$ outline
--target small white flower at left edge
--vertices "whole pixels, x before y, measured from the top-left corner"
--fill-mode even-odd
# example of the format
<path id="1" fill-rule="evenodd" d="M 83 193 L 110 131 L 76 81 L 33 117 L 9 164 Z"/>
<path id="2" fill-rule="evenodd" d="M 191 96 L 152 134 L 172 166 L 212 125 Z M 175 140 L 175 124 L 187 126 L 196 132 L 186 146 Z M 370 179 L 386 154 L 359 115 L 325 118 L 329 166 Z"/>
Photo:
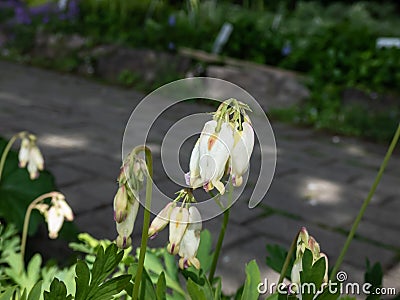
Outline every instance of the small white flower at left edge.
<path id="1" fill-rule="evenodd" d="M 134 224 L 136 219 L 139 207 L 139 201 L 135 198 L 132 203 L 129 202 L 127 206 L 127 216 L 124 221 L 120 222 L 121 223 L 116 223 L 116 227 L 118 234 L 118 236 L 116 240 L 116 243 L 119 248 L 124 249 L 128 248 L 132 243 L 131 236 L 132 233 L 134 228 Z"/>
<path id="2" fill-rule="evenodd" d="M 183 269 L 189 266 L 193 266 L 197 269 L 200 269 L 200 262 L 196 256 L 200 241 L 200 235 L 202 227 L 202 221 L 200 213 L 196 207 L 192 206 L 189 209 L 189 224 L 181 240 L 179 250 L 179 254 L 181 257 L 179 261 L 179 268 Z"/>
<path id="3" fill-rule="evenodd" d="M 22 138 L 20 150 L 18 155 L 19 163 L 19 167 L 23 168 L 27 166 L 27 168 L 31 180 L 38 178 L 40 170 L 41 172 L 44 168 L 44 160 L 42 155 L 39 149 L 36 144 L 36 137 L 30 134 L 29 137 L 24 137 Z"/>
<path id="4" fill-rule="evenodd" d="M 35 208 L 39 210 L 45 217 L 48 225 L 49 236 L 52 240 L 58 237 L 58 233 L 61 229 L 65 218 L 68 221 L 72 221 L 74 217 L 72 210 L 65 200 L 65 196 L 59 193 L 53 197 L 51 202 L 52 206 L 50 207 L 46 204 L 38 204 Z"/>
<path id="5" fill-rule="evenodd" d="M 19 163 L 19 167 L 21 168 L 25 168 L 28 162 L 29 158 L 30 146 L 30 142 L 28 138 L 27 137 L 23 137 L 22 139 L 20 148 L 18 156 Z"/>

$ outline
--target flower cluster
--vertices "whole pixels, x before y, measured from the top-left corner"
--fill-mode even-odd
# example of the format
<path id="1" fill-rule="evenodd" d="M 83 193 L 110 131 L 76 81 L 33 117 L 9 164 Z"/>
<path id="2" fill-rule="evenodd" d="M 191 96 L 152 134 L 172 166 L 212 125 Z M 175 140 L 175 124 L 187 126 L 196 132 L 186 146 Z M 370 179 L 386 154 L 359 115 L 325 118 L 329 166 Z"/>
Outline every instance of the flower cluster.
<path id="1" fill-rule="evenodd" d="M 39 210 L 41 214 L 45 217 L 48 226 L 49 236 L 52 240 L 53 239 L 57 238 L 59 232 L 62 227 L 64 220 L 73 221 L 74 216 L 71 208 L 67 203 L 63 194 L 54 191 L 51 201 L 51 205 L 44 203 L 39 203 L 34 206 L 35 209 Z"/>
<path id="2" fill-rule="evenodd" d="M 310 237 L 305 227 L 300 230 L 297 241 L 296 257 L 291 273 L 291 277 L 292 283 L 296 283 L 299 287 L 301 282 L 300 273 L 303 269 L 302 263 L 302 259 L 305 251 L 305 249 L 309 249 L 312 253 L 313 257 L 313 264 L 321 258 L 324 258 L 326 263 L 325 266 L 326 266 L 325 271 L 324 282 L 328 282 L 328 259 L 325 254 L 320 252 L 320 247 L 316 240 L 311 236 Z"/>
<path id="3" fill-rule="evenodd" d="M 215 187 L 221 195 L 225 193 L 225 187 L 221 180 L 224 175 L 231 175 L 233 186 L 240 186 L 243 181 L 242 176 L 248 169 L 250 157 L 252 153 L 254 145 L 254 132 L 249 118 L 246 112 L 249 108 L 244 104 L 234 99 L 228 99 L 222 103 L 218 109 L 214 114 L 213 120 L 209 121 L 205 124 L 200 136 L 195 145 L 192 151 L 189 165 L 190 171 L 185 175 L 186 183 L 193 188 L 203 187 L 207 192 L 211 190 Z"/>
<path id="4" fill-rule="evenodd" d="M 116 227 L 118 234 L 116 241 L 119 248 L 128 248 L 132 243 L 131 237 L 139 207 L 139 192 L 143 185 L 144 180 L 147 173 L 147 168 L 145 163 L 141 158 L 131 153 L 124 162 L 121 168 L 119 177 L 118 178 L 119 187 L 114 198 L 114 219 L 116 223 Z"/>
<path id="5" fill-rule="evenodd" d="M 200 235 L 202 227 L 202 221 L 200 213 L 196 207 L 189 204 L 195 201 L 190 191 L 184 189 L 178 192 L 178 196 L 174 201 L 169 203 L 163 208 L 150 225 L 148 235 L 152 238 L 169 224 L 169 243 L 167 247 L 168 252 L 174 255 L 178 254 L 180 256 L 179 267 L 183 269 L 193 265 L 196 269 L 200 269 L 200 262 L 196 256 L 200 241 Z M 183 199 L 182 204 L 178 206 L 178 201 Z"/>
<path id="6" fill-rule="evenodd" d="M 19 167 L 23 168 L 27 167 L 31 179 L 36 179 L 39 175 L 39 171 L 42 171 L 44 168 L 44 160 L 42 155 L 37 145 L 36 140 L 36 136 L 32 134 L 22 133 L 22 139 L 18 157 L 19 161 Z"/>

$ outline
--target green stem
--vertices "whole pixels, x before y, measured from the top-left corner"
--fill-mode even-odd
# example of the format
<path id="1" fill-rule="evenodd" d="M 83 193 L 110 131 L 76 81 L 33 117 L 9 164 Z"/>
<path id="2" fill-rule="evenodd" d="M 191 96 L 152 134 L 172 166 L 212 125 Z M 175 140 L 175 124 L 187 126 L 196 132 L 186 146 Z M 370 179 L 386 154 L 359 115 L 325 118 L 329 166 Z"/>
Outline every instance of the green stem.
<path id="1" fill-rule="evenodd" d="M 135 152 L 144 151 L 145 153 L 147 169 L 148 169 L 148 177 L 146 181 L 146 197 L 144 210 L 144 214 L 142 234 L 141 244 L 139 256 L 138 266 L 136 274 L 134 288 L 132 296 L 132 300 L 137 300 L 138 298 L 140 283 L 143 279 L 142 276 L 146 251 L 147 248 L 148 232 L 150 221 L 150 213 L 152 194 L 152 186 L 153 170 L 152 157 L 150 149 L 144 146 L 139 146 L 134 149 Z"/>
<path id="2" fill-rule="evenodd" d="M 229 184 L 228 201 L 228 207 L 224 212 L 223 222 L 221 228 L 218 239 L 216 247 L 211 266 L 209 276 L 209 282 L 212 284 L 214 277 L 218 261 L 222 246 L 227 226 L 229 221 L 230 211 L 230 207 L 232 199 L 233 187 L 231 180 Z"/>
<path id="3" fill-rule="evenodd" d="M 28 231 L 29 225 L 30 216 L 32 211 L 35 207 L 37 204 L 41 202 L 47 198 L 51 198 L 55 196 L 59 192 L 51 192 L 42 195 L 37 198 L 33 201 L 31 202 L 27 209 L 25 216 L 21 241 L 21 256 L 23 260 L 24 258 Z"/>
<path id="4" fill-rule="evenodd" d="M 18 138 L 22 136 L 22 135 L 26 133 L 24 131 L 16 134 L 10 139 L 3 152 L 1 157 L 0 164 L 0 182 L 1 180 L 6 158 L 12 146 L 16 140 Z"/>
<path id="5" fill-rule="evenodd" d="M 279 286 L 283 281 L 285 277 L 293 254 L 297 247 L 297 242 L 299 235 L 298 233 L 292 242 L 292 243 L 288 252 L 283 266 L 281 271 L 277 286 Z"/>
<path id="6" fill-rule="evenodd" d="M 355 234 L 359 224 L 371 200 L 380 181 L 384 171 L 386 167 L 400 136 L 400 122 L 396 131 L 389 147 L 382 163 L 380 167 L 379 171 L 369 192 L 361 207 L 359 212 L 353 224 L 350 232 L 344 245 L 338 258 L 332 271 L 330 276 L 330 280 L 333 281 L 336 279 L 336 274 L 338 271 L 351 242 Z"/>

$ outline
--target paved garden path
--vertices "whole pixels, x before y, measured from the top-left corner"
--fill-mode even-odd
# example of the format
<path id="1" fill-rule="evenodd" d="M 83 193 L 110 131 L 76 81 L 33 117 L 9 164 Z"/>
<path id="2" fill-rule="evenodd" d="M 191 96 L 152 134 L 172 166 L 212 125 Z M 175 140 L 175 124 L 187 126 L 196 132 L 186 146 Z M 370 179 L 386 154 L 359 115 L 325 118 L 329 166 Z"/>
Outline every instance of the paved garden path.
<path id="1" fill-rule="evenodd" d="M 112 204 L 121 157 L 121 142 L 125 126 L 132 110 L 142 98 L 143 94 L 130 90 L 107 86 L 85 79 L 0 61 L 0 134 L 7 137 L 21 130 L 28 130 L 37 134 L 45 156 L 47 168 L 55 175 L 59 189 L 66 195 L 76 214 L 76 223 L 82 231 L 87 231 L 96 237 L 113 239 L 116 235 L 112 214 Z M 320 242 L 322 250 L 328 254 L 332 266 L 345 240 L 345 235 L 348 231 L 375 175 L 386 150 L 385 146 L 376 145 L 355 139 L 328 135 L 273 122 L 278 151 L 276 174 L 270 189 L 261 205 L 254 209 L 248 209 L 245 199 L 241 199 L 234 205 L 221 259 L 219 272 L 224 276 L 224 289 L 229 292 L 234 290 L 244 277 L 244 264 L 255 257 L 264 275 L 271 281 L 277 277 L 265 264 L 266 244 L 281 244 L 288 248 L 293 238 L 301 226 L 306 226 L 311 234 Z M 357 238 L 351 246 L 342 269 L 348 272 L 349 280 L 362 281 L 366 258 L 382 262 L 385 272 L 385 286 L 395 286 L 400 292 L 400 266 L 398 262 L 400 250 L 400 219 L 398 215 L 400 208 L 400 158 L 398 150 L 388 168 L 358 231 Z M 155 127 L 152 143 L 156 145 L 161 142 L 163 135 L 157 133 L 157 128 L 167 128 L 179 117 L 186 112 L 211 110 L 192 103 L 177 108 L 178 113 L 173 113 L 161 118 L 159 127 Z M 157 175 L 156 182 L 160 189 L 172 196 L 178 187 Z M 203 224 L 216 236 L 222 220 L 220 216 Z M 49 250 L 57 243 L 51 242 L 44 235 L 39 239 L 35 238 L 34 243 L 44 243 Z M 166 240 L 164 235 L 149 243 L 159 246 Z M 136 226 L 134 242 L 139 245 L 140 226 Z M 254 183 L 256 175 L 253 171 L 250 175 L 250 183 Z"/>

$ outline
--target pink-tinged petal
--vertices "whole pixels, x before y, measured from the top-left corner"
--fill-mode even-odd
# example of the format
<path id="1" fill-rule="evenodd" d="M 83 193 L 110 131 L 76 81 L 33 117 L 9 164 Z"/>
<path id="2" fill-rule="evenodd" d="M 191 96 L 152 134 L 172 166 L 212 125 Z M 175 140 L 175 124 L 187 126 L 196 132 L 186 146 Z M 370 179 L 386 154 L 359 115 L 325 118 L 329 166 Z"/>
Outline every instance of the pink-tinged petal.
<path id="1" fill-rule="evenodd" d="M 190 180 L 191 176 L 190 178 L 190 172 L 186 172 L 188 173 L 185 173 L 184 178 L 185 176 L 185 183 L 188 185 L 190 185 Z"/>

